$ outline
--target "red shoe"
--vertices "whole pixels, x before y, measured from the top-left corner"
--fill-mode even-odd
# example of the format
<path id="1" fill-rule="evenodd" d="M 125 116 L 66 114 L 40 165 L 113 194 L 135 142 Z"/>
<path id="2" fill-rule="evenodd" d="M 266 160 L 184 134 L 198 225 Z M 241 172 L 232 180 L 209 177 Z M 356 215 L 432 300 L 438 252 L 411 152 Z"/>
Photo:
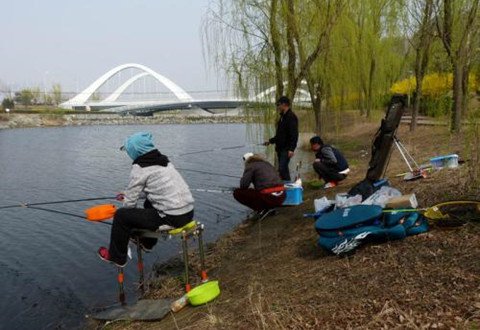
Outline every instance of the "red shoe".
<path id="1" fill-rule="evenodd" d="M 325 184 L 324 188 L 327 189 L 335 187 L 338 185 L 338 182 L 332 181 L 330 182 L 329 182 L 326 184 Z"/>
<path id="2" fill-rule="evenodd" d="M 117 266 L 118 267 L 122 267 L 123 269 L 127 263 L 127 261 L 126 260 L 124 264 L 120 264 L 115 262 L 111 260 L 111 257 L 109 251 L 106 247 L 100 247 L 97 253 L 100 259 L 106 262 L 111 263 Z"/>

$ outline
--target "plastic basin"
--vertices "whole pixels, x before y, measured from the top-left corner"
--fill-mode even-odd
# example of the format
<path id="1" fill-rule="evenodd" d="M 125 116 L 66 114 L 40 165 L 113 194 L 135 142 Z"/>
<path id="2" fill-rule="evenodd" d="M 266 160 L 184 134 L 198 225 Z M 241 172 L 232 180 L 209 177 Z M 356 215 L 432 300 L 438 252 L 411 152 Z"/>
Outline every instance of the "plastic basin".
<path id="1" fill-rule="evenodd" d="M 193 289 L 187 293 L 187 297 L 190 304 L 194 306 L 205 304 L 215 299 L 220 293 L 219 281 L 209 281 L 198 286 Z"/>

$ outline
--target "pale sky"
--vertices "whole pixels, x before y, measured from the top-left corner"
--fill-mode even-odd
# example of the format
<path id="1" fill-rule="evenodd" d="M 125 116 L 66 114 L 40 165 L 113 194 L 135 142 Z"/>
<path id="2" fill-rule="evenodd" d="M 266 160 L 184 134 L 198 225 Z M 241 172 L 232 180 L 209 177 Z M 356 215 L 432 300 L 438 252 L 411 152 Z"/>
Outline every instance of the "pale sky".
<path id="1" fill-rule="evenodd" d="M 54 83 L 60 83 L 64 91 L 82 90 L 102 74 L 118 65 L 131 62 L 143 64 L 164 75 L 188 91 L 209 90 L 217 89 L 218 84 L 216 72 L 207 70 L 202 53 L 201 34 L 201 22 L 210 0 L 10 0 L 0 0 L 2 14 L 0 20 L 0 90 L 8 86 L 14 89 L 38 86 L 42 89 L 45 83 L 49 87 Z"/>

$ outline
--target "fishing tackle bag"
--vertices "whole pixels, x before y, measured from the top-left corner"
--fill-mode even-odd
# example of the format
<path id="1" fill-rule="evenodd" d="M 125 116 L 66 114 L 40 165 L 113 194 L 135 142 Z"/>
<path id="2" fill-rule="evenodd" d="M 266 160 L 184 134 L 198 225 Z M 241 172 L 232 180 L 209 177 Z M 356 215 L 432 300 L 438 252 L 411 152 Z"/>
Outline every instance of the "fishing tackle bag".
<path id="1" fill-rule="evenodd" d="M 353 251 L 363 243 L 372 242 L 381 242 L 402 239 L 407 236 L 419 234 L 428 231 L 428 222 L 420 213 L 408 211 L 388 212 L 386 214 L 380 206 L 372 205 L 356 205 L 354 206 L 335 210 L 319 217 L 315 223 L 315 229 L 319 235 L 317 243 L 320 247 L 334 254 L 339 255 Z"/>

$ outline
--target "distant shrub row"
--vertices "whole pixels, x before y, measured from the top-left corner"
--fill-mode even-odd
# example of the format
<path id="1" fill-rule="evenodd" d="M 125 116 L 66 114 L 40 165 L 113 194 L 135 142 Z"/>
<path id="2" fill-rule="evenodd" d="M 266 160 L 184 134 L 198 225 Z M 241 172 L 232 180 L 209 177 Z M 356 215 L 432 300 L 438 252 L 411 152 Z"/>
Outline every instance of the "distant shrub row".
<path id="1" fill-rule="evenodd" d="M 451 110 L 452 102 L 452 93 L 453 77 L 452 73 L 433 73 L 425 76 L 423 80 L 422 90 L 423 96 L 420 110 L 422 114 L 435 117 L 447 114 Z M 414 98 L 416 83 L 414 76 L 394 83 L 390 89 L 390 93 L 397 93 L 410 95 Z M 480 82 L 478 78 L 475 74 L 470 74 L 468 83 L 470 91 L 474 93 L 480 93 Z"/>

